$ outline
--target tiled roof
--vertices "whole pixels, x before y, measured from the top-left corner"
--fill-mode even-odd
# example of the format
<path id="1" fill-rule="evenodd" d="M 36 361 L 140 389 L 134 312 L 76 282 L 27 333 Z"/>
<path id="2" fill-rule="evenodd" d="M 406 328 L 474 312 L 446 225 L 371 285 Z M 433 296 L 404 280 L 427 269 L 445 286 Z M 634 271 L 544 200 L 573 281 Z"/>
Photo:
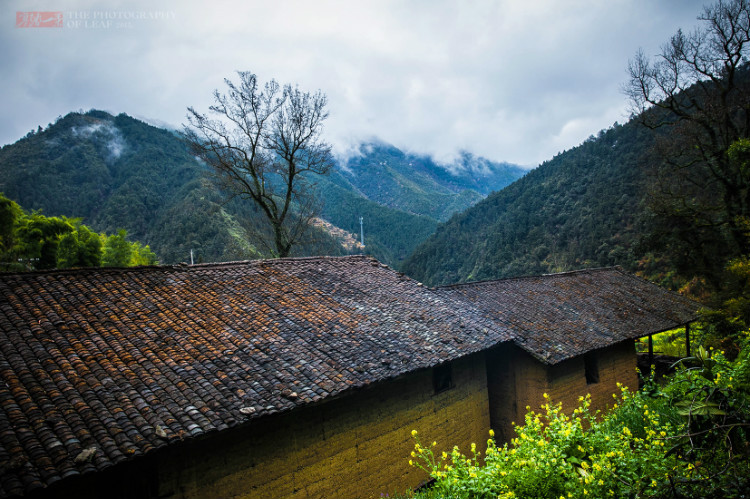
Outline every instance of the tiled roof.
<path id="1" fill-rule="evenodd" d="M 553 364 L 598 348 L 678 327 L 696 319 L 700 304 L 661 288 L 645 280 L 627 273 L 618 268 L 604 268 L 530 277 L 526 277 L 446 286 L 437 289 L 436 293 L 462 300 L 469 306 L 479 308 L 500 327 L 504 326 L 513 331 L 516 344 L 543 362 Z"/>
<path id="2" fill-rule="evenodd" d="M 238 425 L 254 418 L 281 411 L 485 349 L 512 338 L 508 330 L 460 303 L 455 296 L 430 290 L 368 257 L 292 259 L 198 266 L 152 267 L 133 269 L 95 269 L 0 275 L 0 497 L 24 494 L 72 475 L 106 468 L 181 440 Z"/>

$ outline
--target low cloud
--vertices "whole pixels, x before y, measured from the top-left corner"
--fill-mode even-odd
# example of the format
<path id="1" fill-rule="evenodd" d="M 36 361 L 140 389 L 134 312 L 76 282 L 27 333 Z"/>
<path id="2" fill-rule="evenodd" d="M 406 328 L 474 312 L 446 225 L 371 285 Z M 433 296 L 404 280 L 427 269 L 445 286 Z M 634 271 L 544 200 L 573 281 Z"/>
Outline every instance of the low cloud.
<path id="1" fill-rule="evenodd" d="M 120 131 L 114 124 L 107 122 L 99 122 L 80 127 L 74 126 L 70 129 L 74 136 L 86 138 L 94 138 L 103 141 L 105 147 L 108 152 L 106 160 L 112 162 L 121 156 L 127 146 L 126 142 Z"/>

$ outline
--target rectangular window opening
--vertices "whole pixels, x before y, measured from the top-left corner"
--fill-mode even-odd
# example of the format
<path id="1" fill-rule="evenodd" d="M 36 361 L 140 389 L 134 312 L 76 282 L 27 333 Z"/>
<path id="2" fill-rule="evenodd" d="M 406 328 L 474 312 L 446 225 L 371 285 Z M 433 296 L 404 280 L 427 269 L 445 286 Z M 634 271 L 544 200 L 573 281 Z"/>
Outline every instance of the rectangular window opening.
<path id="1" fill-rule="evenodd" d="M 595 352 L 590 352 L 584 355 L 584 363 L 586 383 L 589 384 L 594 384 L 599 382 L 599 374 L 598 357 Z"/>
<path id="2" fill-rule="evenodd" d="M 434 393 L 439 393 L 448 390 L 453 387 L 452 372 L 452 367 L 450 363 L 446 363 L 433 368 L 433 383 Z"/>

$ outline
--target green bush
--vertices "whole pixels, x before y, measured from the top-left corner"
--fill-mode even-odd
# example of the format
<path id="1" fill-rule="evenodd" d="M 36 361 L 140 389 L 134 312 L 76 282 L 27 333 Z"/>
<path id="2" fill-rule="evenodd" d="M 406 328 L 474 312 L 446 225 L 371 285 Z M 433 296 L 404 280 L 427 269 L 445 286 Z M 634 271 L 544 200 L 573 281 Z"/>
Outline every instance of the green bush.
<path id="1" fill-rule="evenodd" d="M 469 458 L 455 446 L 450 453 L 437 451 L 437 442 L 423 446 L 415 429 L 412 434 L 416 442 L 409 464 L 425 471 L 434 482 L 432 488 L 416 497 L 475 498 L 546 498 L 615 497 L 619 498 L 696 497 L 729 498 L 742 497 L 750 488 L 750 389 L 750 361 L 748 357 L 748 331 L 742 337 L 743 348 L 735 362 L 730 362 L 721 352 L 700 350 L 697 356 L 686 362 L 663 388 L 650 380 L 642 391 L 634 393 L 622 386 L 620 395 L 615 394 L 615 407 L 605 415 L 593 414 L 589 411 L 589 397 L 580 397 L 579 406 L 568 415 L 546 395 L 540 412 L 528 412 L 523 425 L 516 426 L 517 437 L 500 448 L 496 444 L 491 429 L 484 457 L 473 443 Z"/>

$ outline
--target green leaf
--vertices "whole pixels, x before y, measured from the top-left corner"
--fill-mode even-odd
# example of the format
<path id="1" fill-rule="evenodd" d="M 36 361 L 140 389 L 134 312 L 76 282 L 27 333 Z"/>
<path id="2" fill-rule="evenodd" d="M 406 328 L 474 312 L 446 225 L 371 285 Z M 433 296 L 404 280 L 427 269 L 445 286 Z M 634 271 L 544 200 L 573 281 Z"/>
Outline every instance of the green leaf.
<path id="1" fill-rule="evenodd" d="M 683 416 L 708 415 L 706 416 L 725 415 L 725 411 L 721 409 L 718 403 L 709 401 L 698 401 L 694 402 L 686 401 L 682 401 L 674 404 L 678 408 L 678 413 Z"/>

